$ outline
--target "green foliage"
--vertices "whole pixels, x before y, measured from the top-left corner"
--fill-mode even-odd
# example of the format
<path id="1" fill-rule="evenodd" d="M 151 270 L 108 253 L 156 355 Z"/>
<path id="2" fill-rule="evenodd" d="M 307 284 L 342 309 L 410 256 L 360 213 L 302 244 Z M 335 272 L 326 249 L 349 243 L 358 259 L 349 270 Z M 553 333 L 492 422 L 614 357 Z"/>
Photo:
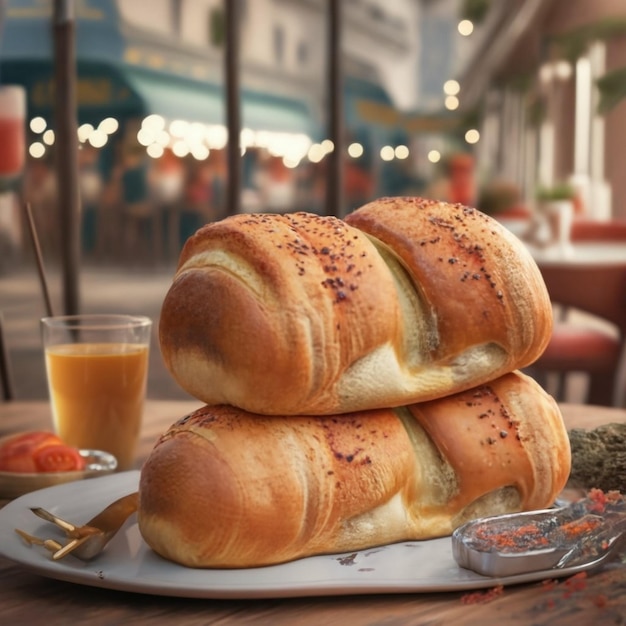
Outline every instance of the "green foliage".
<path id="1" fill-rule="evenodd" d="M 528 123 L 534 127 L 539 127 L 547 117 L 547 106 L 545 100 L 539 96 L 535 96 L 528 102 L 526 112 Z"/>
<path id="2" fill-rule="evenodd" d="M 605 114 L 626 96 L 626 66 L 607 73 L 596 81 L 600 94 L 600 101 L 598 107 L 599 114 Z"/>
<path id="3" fill-rule="evenodd" d="M 530 90 L 534 82 L 537 71 L 537 67 L 532 70 L 514 74 L 506 73 L 501 76 L 495 83 L 502 88 L 507 88 L 515 92 L 524 94 Z"/>
<path id="4" fill-rule="evenodd" d="M 550 187 L 541 186 L 537 191 L 537 200 L 545 202 L 564 200 L 572 200 L 575 198 L 576 194 L 574 187 L 568 183 L 562 182 Z"/>
<path id="5" fill-rule="evenodd" d="M 11 192 L 17 192 L 21 184 L 21 176 L 0 176 L 0 194 Z"/>
<path id="6" fill-rule="evenodd" d="M 220 8 L 217 8 L 212 10 L 209 17 L 210 23 L 210 36 L 212 45 L 216 47 L 220 47 L 224 45 L 225 39 L 225 26 L 226 28 L 224 10 Z"/>
<path id="7" fill-rule="evenodd" d="M 484 213 L 492 215 L 505 211 L 518 205 L 521 200 L 521 192 L 518 186 L 511 182 L 500 180 L 494 180 L 484 185 L 481 190 L 477 204 L 477 208 Z"/>
<path id="8" fill-rule="evenodd" d="M 595 41 L 607 40 L 617 36 L 626 34 L 626 18 L 613 18 L 600 19 L 596 22 L 587 24 L 573 31 L 559 35 L 555 37 L 555 43 L 559 46 L 564 57 L 573 63 L 586 52 L 590 44 Z"/>
<path id="9" fill-rule="evenodd" d="M 461 17 L 471 21 L 475 24 L 482 22 L 485 18 L 491 6 L 491 0 L 464 0 L 461 10 Z"/>

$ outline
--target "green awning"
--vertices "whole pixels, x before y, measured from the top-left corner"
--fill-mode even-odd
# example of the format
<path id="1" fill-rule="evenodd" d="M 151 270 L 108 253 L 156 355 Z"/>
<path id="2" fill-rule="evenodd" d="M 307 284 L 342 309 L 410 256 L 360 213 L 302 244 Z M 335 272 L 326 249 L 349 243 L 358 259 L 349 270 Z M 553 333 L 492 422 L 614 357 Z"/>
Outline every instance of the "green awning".
<path id="1" fill-rule="evenodd" d="M 142 115 L 157 114 L 169 119 L 182 119 L 192 122 L 199 122 L 211 124 L 225 124 L 224 105 L 221 90 L 216 86 L 188 80 L 184 80 L 129 68 L 120 68 L 120 76 L 141 106 Z"/>
<path id="2" fill-rule="evenodd" d="M 305 103 L 292 100 L 244 90 L 242 94 L 242 126 L 258 131 L 262 130 L 278 132 L 303 133 L 313 138 L 318 137 L 319 131 L 315 126 L 312 116 Z"/>
<path id="3" fill-rule="evenodd" d="M 166 47 L 160 37 L 139 37 L 120 28 L 121 21 L 116 3 L 109 0 L 90 0 L 89 5 L 77 4 L 76 36 L 77 85 L 76 92 L 78 121 L 96 124 L 105 117 L 114 116 L 121 120 L 156 113 L 170 119 L 179 119 L 210 124 L 226 124 L 224 85 L 211 81 L 206 60 L 195 48 L 188 47 L 181 41 L 170 41 Z M 42 3 L 37 0 L 9 0 L 0 45 L 0 84 L 21 84 L 27 89 L 29 115 L 42 115 L 52 124 L 55 98 L 52 31 L 51 27 L 52 3 Z M 243 88 L 241 95 L 241 127 L 278 132 L 304 133 L 312 137 L 319 136 L 319 129 L 307 102 L 298 98 L 260 92 Z"/>
<path id="4" fill-rule="evenodd" d="M 166 77 L 153 73 L 124 68 L 120 74 L 137 98 L 143 103 L 144 114 L 155 113 L 170 119 L 184 119 L 191 122 L 199 122 L 211 124 L 226 124 L 224 96 L 220 87 L 213 84 L 204 84 L 199 81 L 180 80 L 175 77 Z M 242 127 L 258 131 L 268 131 L 292 133 L 303 133 L 313 137 L 317 134 L 312 117 L 305 103 L 278 96 L 243 90 L 241 97 L 241 107 Z"/>
<path id="5" fill-rule="evenodd" d="M 76 90 L 78 121 L 96 124 L 105 117 L 112 116 L 122 119 L 158 114 L 170 120 L 178 119 L 209 124 L 226 124 L 224 95 L 220 86 L 142 70 L 122 65 L 109 65 L 79 62 Z M 311 137 L 317 137 L 319 131 L 305 103 L 281 97 L 248 91 L 242 91 L 242 126 L 256 130 L 307 134 Z M 29 116 L 40 115 L 52 122 L 54 110 L 54 89 L 53 68 L 50 62 L 24 61 L 0 62 L 2 83 L 20 84 L 27 88 Z"/>
<path id="6" fill-rule="evenodd" d="M 224 95 L 218 86 L 192 81 L 165 79 L 157 75 L 152 76 L 144 72 L 125 70 L 123 75 L 130 88 L 142 102 L 144 113 L 157 113 L 169 119 L 184 119 L 188 121 L 212 124 L 226 124 Z M 291 133 L 303 133 L 312 137 L 317 134 L 312 117 L 304 103 L 288 99 L 255 92 L 243 91 L 241 107 L 242 127 L 258 131 L 269 131 Z"/>

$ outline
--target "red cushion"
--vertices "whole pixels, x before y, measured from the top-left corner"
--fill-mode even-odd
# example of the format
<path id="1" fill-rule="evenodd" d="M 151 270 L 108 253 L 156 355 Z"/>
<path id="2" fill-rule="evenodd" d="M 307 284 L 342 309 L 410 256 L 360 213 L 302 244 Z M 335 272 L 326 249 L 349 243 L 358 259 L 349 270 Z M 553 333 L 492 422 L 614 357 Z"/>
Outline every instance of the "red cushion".
<path id="1" fill-rule="evenodd" d="M 570 236 L 572 241 L 590 241 L 594 242 L 601 241 L 612 241 L 621 242 L 626 241 L 626 220 L 620 219 L 605 221 L 594 220 L 581 218 L 576 218 L 573 223 Z"/>
<path id="2" fill-rule="evenodd" d="M 535 365 L 547 370 L 558 371 L 612 371 L 617 365 L 619 360 L 621 348 L 620 343 L 617 338 L 595 329 L 578 326 L 564 324 L 555 326 L 552 337 L 545 351 Z"/>

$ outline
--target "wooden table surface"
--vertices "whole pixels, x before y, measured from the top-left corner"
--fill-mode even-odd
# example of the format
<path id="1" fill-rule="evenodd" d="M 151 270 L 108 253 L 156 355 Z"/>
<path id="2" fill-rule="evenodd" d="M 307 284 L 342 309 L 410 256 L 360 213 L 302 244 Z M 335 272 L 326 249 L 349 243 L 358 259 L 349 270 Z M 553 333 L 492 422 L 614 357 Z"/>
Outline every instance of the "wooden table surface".
<path id="1" fill-rule="evenodd" d="M 410 624 L 451 625 L 469 624 L 494 625 L 626 624 L 626 565 L 622 558 L 595 573 L 552 581 L 505 587 L 499 594 L 490 589 L 477 592 L 371 595 L 251 600 L 206 600 L 156 596 L 94 588 L 48 579 L 32 573 L 4 558 L 0 558 L 0 621 L 5 624 L 47 624 L 88 623 L 93 626 L 125 624 L 143 622 L 181 626 L 213 624 L 264 624 L 281 625 L 380 624 L 405 626 Z M 200 405 L 194 402 L 148 401 L 137 462 L 138 469 L 160 433 L 176 420 Z M 51 429 L 50 413 L 47 403 L 29 402 L 0 403 L 0 435 L 30 429 Z M 574 405 L 561 405 L 567 427 L 592 428 L 609 422 L 626 422 L 626 410 Z M 0 542 L 14 540 L 13 529 L 0 528 Z"/>

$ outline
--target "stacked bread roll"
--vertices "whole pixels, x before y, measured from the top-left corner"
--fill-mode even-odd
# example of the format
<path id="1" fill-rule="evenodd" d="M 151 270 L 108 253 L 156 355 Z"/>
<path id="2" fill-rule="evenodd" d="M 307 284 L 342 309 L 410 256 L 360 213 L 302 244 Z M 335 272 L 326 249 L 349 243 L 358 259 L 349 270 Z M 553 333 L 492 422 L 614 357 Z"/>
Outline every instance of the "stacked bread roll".
<path id="1" fill-rule="evenodd" d="M 570 467 L 569 442 L 557 405 L 535 382 L 517 371 L 533 362 L 544 350 L 552 328 L 550 300 L 538 269 L 523 244 L 491 218 L 471 208 L 416 198 L 388 198 L 369 203 L 343 220 L 301 213 L 282 215 L 238 215 L 201 228 L 184 246 L 173 282 L 163 302 L 159 329 L 162 357 L 178 384 L 208 406 L 174 424 L 160 439 L 143 468 L 140 482 L 139 527 L 147 543 L 163 557 L 194 567 L 249 567 L 282 562 L 313 554 L 353 550 L 390 542 L 446 535 L 469 518 L 548 506 L 566 483 Z"/>

